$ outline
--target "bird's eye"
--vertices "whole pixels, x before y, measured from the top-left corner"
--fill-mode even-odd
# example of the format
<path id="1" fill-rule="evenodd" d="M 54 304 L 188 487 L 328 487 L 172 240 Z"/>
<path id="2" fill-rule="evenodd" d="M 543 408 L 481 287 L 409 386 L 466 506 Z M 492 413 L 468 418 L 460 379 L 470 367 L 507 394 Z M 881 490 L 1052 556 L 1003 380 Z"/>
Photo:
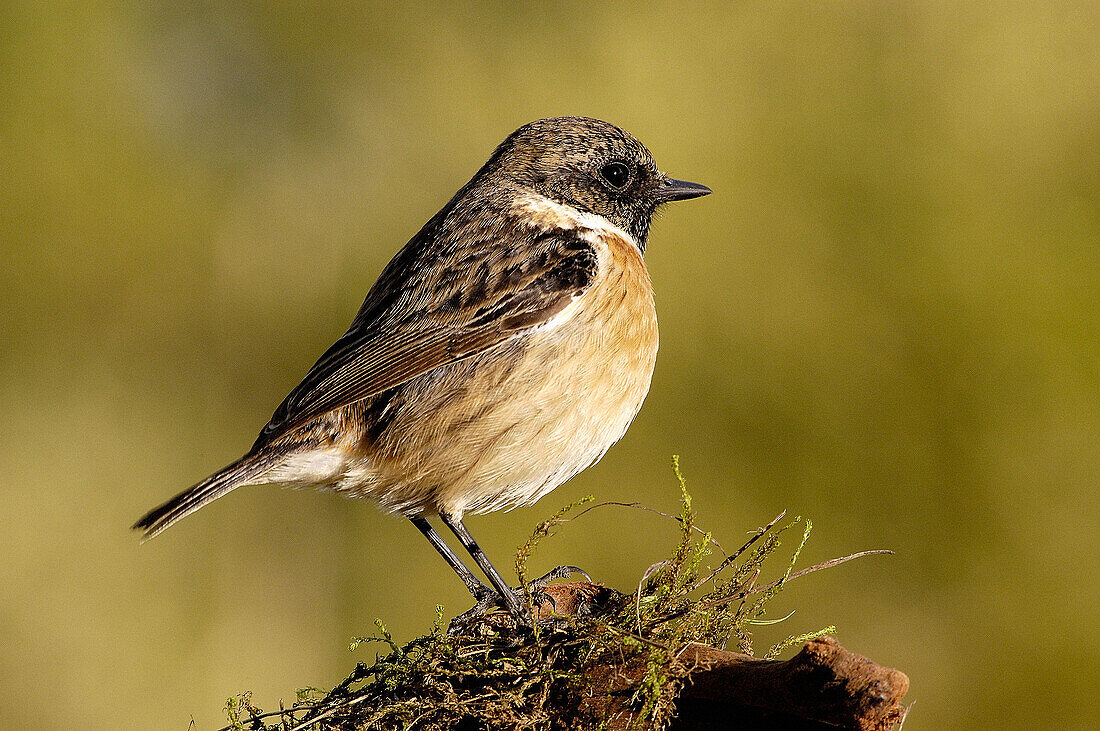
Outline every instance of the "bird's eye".
<path id="1" fill-rule="evenodd" d="M 629 181 L 630 177 L 630 170 L 624 163 L 616 161 L 608 163 L 600 169 L 599 174 L 608 185 L 617 190 L 623 189 Z"/>

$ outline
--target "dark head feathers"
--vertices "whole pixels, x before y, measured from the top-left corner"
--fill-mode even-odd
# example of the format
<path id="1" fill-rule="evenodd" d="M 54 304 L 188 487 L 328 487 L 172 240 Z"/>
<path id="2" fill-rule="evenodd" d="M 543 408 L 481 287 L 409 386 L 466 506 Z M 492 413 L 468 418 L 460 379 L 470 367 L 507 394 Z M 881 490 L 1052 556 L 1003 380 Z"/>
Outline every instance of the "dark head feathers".
<path id="1" fill-rule="evenodd" d="M 653 213 L 661 201 L 658 194 L 663 178 L 647 148 L 629 133 L 610 123 L 586 117 L 554 117 L 535 121 L 518 128 L 495 151 L 479 175 L 486 183 L 526 189 L 586 212 L 601 215 L 631 234 L 644 250 Z"/>

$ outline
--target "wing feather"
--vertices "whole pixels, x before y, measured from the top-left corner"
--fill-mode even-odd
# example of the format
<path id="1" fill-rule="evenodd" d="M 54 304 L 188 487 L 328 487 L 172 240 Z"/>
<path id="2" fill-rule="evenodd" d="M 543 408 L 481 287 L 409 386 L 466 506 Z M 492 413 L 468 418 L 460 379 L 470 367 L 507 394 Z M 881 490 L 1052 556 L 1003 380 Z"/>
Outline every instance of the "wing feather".
<path id="1" fill-rule="evenodd" d="M 544 324 L 589 288 L 598 270 L 597 254 L 590 244 L 564 231 L 535 238 L 529 246 L 512 249 L 529 253 L 524 256 L 487 247 L 483 255 L 463 258 L 464 272 L 439 271 L 434 279 L 417 270 L 415 257 L 410 256 L 405 277 L 400 271 L 388 271 L 386 292 L 371 291 L 360 313 L 373 311 L 371 321 L 356 320 L 351 329 L 326 352 L 279 407 L 257 441 L 257 446 L 328 412 L 391 389 L 432 370 L 482 353 Z M 396 306 L 382 312 L 371 304 L 371 298 L 389 298 Z M 398 288 L 401 296 L 394 297 L 394 288 Z"/>

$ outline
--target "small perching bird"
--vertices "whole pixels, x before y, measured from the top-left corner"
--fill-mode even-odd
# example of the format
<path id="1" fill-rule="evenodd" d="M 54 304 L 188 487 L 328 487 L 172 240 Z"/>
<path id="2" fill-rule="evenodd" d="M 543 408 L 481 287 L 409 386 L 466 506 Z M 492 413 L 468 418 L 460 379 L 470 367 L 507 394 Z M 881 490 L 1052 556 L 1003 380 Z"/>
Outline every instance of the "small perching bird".
<path id="1" fill-rule="evenodd" d="M 528 123 L 509 136 L 467 184 L 394 257 L 371 289 L 349 329 L 317 362 L 275 412 L 248 454 L 145 515 L 133 526 L 149 539 L 190 513 L 241 486 L 264 484 L 324 489 L 375 500 L 384 509 L 408 517 L 456 571 L 479 602 L 492 595 L 427 521 L 436 515 L 456 534 L 514 617 L 522 618 L 522 602 L 486 558 L 462 522 L 462 516 L 530 504 L 597 461 L 624 434 L 648 391 L 658 346 L 658 330 L 651 283 L 643 258 L 652 216 L 660 204 L 707 195 L 708 187 L 665 177 L 641 142 L 614 125 L 587 117 L 560 117 Z"/>

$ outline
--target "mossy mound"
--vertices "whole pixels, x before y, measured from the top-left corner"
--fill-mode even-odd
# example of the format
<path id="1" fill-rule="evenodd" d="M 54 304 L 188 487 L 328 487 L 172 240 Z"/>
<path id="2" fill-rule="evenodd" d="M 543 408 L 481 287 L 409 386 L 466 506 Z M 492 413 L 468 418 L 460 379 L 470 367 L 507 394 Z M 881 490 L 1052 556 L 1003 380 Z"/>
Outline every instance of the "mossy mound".
<path id="1" fill-rule="evenodd" d="M 633 594 L 625 594 L 589 583 L 548 586 L 548 597 L 526 594 L 531 626 L 519 626 L 504 611 L 445 628 L 441 606 L 431 632 L 399 647 L 379 620 L 379 635 L 355 641 L 383 643 L 389 650 L 370 664 L 361 662 L 347 678 L 330 691 L 304 690 L 293 707 L 268 714 L 252 705 L 249 693 L 229 700 L 227 729 L 252 729 L 257 731 L 401 729 L 489 731 L 523 729 L 663 728 L 675 712 L 675 701 L 689 670 L 676 660 L 690 644 L 721 648 L 728 646 L 752 655 L 751 624 L 760 623 L 767 603 L 791 578 L 835 562 L 792 573 L 795 562 L 810 533 L 811 523 L 798 517 L 782 525 L 783 514 L 755 532 L 739 549 L 726 554 L 712 536 L 696 527 L 690 496 L 674 459 L 682 497 L 680 524 L 679 540 L 668 559 L 649 567 Z M 766 560 L 778 549 L 782 534 L 800 524 L 804 530 L 778 578 L 768 582 L 760 581 Z M 541 525 L 517 553 L 516 571 L 523 580 L 527 560 L 537 544 L 591 498 L 566 508 Z M 772 648 L 764 657 L 833 629 L 794 636 Z M 706 559 L 718 552 L 725 554 L 713 568 L 705 567 Z M 573 517 L 601 506 L 593 504 Z"/>

